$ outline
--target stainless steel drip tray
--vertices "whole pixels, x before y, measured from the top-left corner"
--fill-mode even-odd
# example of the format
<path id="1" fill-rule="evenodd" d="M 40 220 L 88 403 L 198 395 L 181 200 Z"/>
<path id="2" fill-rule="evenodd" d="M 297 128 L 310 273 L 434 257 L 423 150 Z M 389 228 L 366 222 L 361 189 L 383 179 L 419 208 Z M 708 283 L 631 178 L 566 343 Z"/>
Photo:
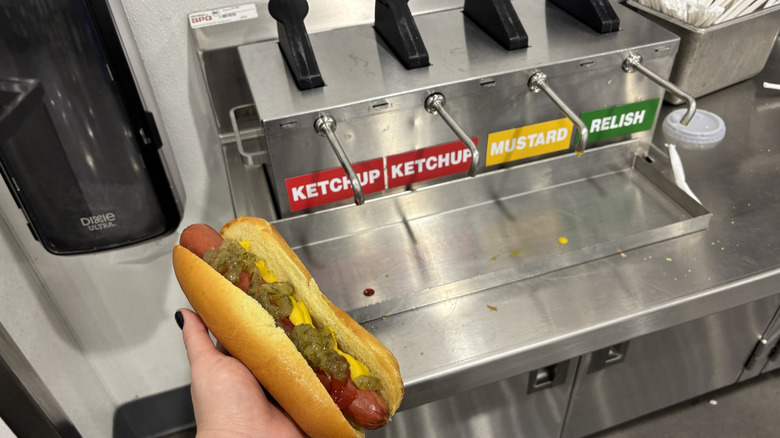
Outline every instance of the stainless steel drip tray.
<path id="1" fill-rule="evenodd" d="M 612 255 L 708 228 L 711 214 L 660 173 L 656 166 L 643 158 L 643 148 L 635 140 L 588 151 L 583 156 L 569 155 L 485 174 L 370 202 L 360 207 L 352 206 L 280 221 L 275 223 L 330 299 L 361 323 Z"/>

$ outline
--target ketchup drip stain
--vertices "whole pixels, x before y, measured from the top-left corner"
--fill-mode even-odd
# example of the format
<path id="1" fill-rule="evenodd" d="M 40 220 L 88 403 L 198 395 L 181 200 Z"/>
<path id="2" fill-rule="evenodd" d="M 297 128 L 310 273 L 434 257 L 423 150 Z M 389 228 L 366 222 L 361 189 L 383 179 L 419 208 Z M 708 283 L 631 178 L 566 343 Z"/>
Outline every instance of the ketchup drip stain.
<path id="1" fill-rule="evenodd" d="M 364 296 L 365 296 L 369 297 L 374 295 L 375 294 L 375 290 L 371 288 L 366 288 L 363 292 Z"/>

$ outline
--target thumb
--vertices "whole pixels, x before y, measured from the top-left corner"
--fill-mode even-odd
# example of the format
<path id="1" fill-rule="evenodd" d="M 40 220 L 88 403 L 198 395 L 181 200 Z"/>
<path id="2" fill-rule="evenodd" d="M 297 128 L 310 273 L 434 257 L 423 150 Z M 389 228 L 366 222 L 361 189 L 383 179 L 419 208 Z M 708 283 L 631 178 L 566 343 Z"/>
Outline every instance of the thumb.
<path id="1" fill-rule="evenodd" d="M 182 329 L 183 335 L 183 340 L 191 367 L 197 366 L 198 362 L 220 354 L 217 350 L 202 319 L 193 311 L 186 309 L 179 309 L 176 313 L 176 319 Z"/>

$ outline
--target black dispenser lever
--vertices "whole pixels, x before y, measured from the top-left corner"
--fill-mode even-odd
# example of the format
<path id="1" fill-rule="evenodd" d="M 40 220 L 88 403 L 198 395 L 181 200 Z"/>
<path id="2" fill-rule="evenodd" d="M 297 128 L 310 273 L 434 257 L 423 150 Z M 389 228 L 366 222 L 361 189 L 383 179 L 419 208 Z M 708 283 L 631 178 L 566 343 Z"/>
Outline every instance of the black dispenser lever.
<path id="1" fill-rule="evenodd" d="M 300 90 L 305 90 L 325 86 L 303 21 L 308 12 L 308 4 L 306 0 L 269 0 L 268 8 L 271 15 L 278 23 L 279 42 L 282 52 Z"/>
<path id="2" fill-rule="evenodd" d="M 619 18 L 608 0 L 549 0 L 553 3 L 599 33 L 608 33 L 619 30 L 620 22 Z"/>
<path id="3" fill-rule="evenodd" d="M 510 0 L 465 0 L 463 13 L 467 16 L 484 31 L 507 50 L 513 50 L 528 47 L 528 36 L 524 29 L 520 20 Z"/>
<path id="4" fill-rule="evenodd" d="M 375 30 L 381 37 L 408 70 L 429 66 L 429 56 L 408 5 L 408 0 L 375 0 L 375 21 L 374 26 Z"/>

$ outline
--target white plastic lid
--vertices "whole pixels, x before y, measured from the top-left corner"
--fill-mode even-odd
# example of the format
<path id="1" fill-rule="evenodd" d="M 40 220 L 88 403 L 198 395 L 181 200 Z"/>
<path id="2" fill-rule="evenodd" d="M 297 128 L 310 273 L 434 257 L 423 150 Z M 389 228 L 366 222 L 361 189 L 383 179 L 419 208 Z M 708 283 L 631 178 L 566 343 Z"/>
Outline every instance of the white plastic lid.
<path id="1" fill-rule="evenodd" d="M 720 141 L 725 137 L 726 131 L 726 127 L 722 118 L 715 114 L 704 110 L 697 110 L 689 124 L 684 126 L 680 121 L 687 109 L 678 109 L 670 113 L 665 119 L 662 126 L 664 133 L 672 140 L 695 146 L 700 146 L 712 145 Z"/>

